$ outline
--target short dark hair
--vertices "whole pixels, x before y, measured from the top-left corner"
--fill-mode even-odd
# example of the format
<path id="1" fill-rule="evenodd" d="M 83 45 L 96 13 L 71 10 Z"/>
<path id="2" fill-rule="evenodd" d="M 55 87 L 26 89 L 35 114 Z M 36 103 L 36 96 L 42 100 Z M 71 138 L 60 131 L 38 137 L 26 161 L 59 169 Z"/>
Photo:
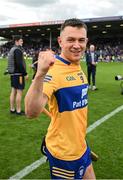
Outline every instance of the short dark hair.
<path id="1" fill-rule="evenodd" d="M 87 30 L 87 27 L 85 23 L 81 20 L 76 18 L 71 18 L 73 19 L 68 19 L 64 21 L 64 22 L 61 26 L 60 34 L 65 28 L 65 27 L 69 26 L 73 27 L 84 28 Z"/>
<path id="2" fill-rule="evenodd" d="M 14 34 L 13 39 L 14 42 L 19 40 L 23 38 L 22 37 L 21 35 L 15 35 Z"/>

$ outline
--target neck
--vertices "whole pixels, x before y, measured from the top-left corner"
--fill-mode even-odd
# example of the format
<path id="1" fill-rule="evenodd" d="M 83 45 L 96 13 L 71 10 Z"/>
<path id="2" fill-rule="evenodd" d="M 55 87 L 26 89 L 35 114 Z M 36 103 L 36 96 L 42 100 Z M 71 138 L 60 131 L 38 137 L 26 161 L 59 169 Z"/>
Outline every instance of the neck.
<path id="1" fill-rule="evenodd" d="M 64 59 L 72 64 L 77 65 L 81 64 L 80 63 L 80 61 L 79 60 L 75 61 L 71 61 L 70 59 L 63 55 L 65 54 L 61 53 L 60 56 Z"/>

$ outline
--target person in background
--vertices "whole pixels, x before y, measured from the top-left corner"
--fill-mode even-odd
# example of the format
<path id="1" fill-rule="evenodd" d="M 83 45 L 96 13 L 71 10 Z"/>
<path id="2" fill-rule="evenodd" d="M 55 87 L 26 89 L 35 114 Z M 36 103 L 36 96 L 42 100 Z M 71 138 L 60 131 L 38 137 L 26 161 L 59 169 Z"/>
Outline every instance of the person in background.
<path id="1" fill-rule="evenodd" d="M 95 47 L 92 43 L 89 48 L 89 51 L 87 51 L 86 56 L 87 71 L 88 82 L 89 84 L 89 89 L 95 90 L 99 89 L 96 87 L 96 68 L 98 60 L 98 56 L 95 50 Z M 92 88 L 91 85 L 91 76 L 92 78 Z"/>
<path id="2" fill-rule="evenodd" d="M 85 140 L 86 135 L 87 121 L 87 110 L 88 100 L 87 96 L 88 92 L 88 83 L 86 78 L 80 66 L 80 60 L 82 55 L 85 51 L 87 42 L 87 28 L 85 24 L 79 19 L 73 18 L 65 21 L 61 27 L 60 36 L 58 39 L 59 46 L 61 47 L 61 54 L 55 56 L 51 51 L 41 52 L 39 53 L 38 64 L 37 72 L 33 81 L 26 95 L 25 100 L 25 110 L 27 117 L 32 118 L 37 117 L 43 110 L 46 104 L 48 103 L 51 116 L 51 122 L 48 129 L 45 140 L 46 140 L 46 152 L 48 160 L 49 160 L 51 176 L 52 179 L 95 179 L 95 174 L 93 168 L 91 157 L 90 149 Z"/>
<path id="3" fill-rule="evenodd" d="M 36 50 L 33 55 L 32 60 L 32 65 L 31 66 L 34 72 L 33 75 L 32 80 L 33 80 L 37 71 L 37 64 L 39 52 L 39 50 Z"/>
<path id="4" fill-rule="evenodd" d="M 23 43 L 23 40 L 21 36 L 19 35 L 17 35 L 13 37 L 14 42 L 14 46 L 11 49 L 8 56 L 8 70 L 10 74 L 11 84 L 10 104 L 10 113 L 14 114 L 14 113 L 18 115 L 24 115 L 24 113 L 21 109 L 21 107 L 22 93 L 25 86 L 25 78 L 28 79 L 28 76 L 26 70 L 26 65 L 24 60 L 22 47 Z"/>

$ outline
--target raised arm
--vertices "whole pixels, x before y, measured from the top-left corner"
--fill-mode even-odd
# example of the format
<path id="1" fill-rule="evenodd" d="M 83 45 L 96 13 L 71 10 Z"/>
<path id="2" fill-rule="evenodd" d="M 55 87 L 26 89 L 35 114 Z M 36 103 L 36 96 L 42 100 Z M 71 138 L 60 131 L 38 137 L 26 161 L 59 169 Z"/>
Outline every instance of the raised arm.
<path id="1" fill-rule="evenodd" d="M 37 72 L 33 81 L 25 97 L 25 112 L 27 116 L 27 117 L 32 118 L 37 117 L 42 111 L 45 105 L 47 104 L 48 98 L 44 93 L 43 95 L 43 82 L 44 78 L 50 67 L 51 66 L 54 64 L 55 60 L 55 59 L 53 55 L 50 51 L 45 51 L 47 52 L 41 52 L 39 53 L 38 64 Z"/>

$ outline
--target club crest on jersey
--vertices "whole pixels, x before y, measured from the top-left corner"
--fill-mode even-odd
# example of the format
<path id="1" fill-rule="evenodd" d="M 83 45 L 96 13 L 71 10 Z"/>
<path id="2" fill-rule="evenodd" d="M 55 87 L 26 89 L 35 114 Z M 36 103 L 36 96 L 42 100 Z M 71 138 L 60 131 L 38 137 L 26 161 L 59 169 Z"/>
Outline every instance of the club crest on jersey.
<path id="1" fill-rule="evenodd" d="M 46 75 L 44 79 L 44 82 L 48 82 L 52 80 L 52 76 L 48 75 Z"/>
<path id="2" fill-rule="evenodd" d="M 76 80 L 75 77 L 71 76 L 67 76 L 66 79 L 67 81 L 71 81 Z"/>
<path id="3" fill-rule="evenodd" d="M 80 78 L 83 84 L 84 82 L 83 73 L 81 72 L 77 74 Z"/>

